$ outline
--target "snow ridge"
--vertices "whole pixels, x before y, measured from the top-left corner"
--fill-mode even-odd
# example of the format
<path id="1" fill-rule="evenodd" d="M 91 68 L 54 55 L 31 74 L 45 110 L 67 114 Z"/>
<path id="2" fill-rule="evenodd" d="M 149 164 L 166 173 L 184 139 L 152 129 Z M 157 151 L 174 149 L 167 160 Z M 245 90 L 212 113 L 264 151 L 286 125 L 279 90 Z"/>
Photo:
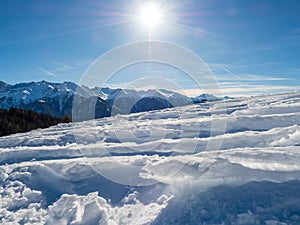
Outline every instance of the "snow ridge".
<path id="1" fill-rule="evenodd" d="M 300 169 L 300 92 L 294 92 L 235 99 L 221 100 L 147 112 L 142 112 L 69 124 L 60 124 L 53 127 L 0 138 L 0 224 L 150 224 L 300 224 L 300 195 L 299 191 Z M 106 94 L 112 94 L 106 89 Z"/>

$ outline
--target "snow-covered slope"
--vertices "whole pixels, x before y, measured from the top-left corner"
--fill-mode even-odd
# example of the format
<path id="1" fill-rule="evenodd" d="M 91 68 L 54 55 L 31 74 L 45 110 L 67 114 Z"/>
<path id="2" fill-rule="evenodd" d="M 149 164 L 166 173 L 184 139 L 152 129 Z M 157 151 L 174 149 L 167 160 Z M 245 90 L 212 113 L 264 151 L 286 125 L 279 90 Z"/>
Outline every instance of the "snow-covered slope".
<path id="1" fill-rule="evenodd" d="M 273 95 L 268 95 L 184 106 L 149 112 L 144 112 L 76 123 L 59 125 L 46 129 L 0 138 L 0 222 L 4 224 L 157 224 L 300 224 L 300 91 Z"/>

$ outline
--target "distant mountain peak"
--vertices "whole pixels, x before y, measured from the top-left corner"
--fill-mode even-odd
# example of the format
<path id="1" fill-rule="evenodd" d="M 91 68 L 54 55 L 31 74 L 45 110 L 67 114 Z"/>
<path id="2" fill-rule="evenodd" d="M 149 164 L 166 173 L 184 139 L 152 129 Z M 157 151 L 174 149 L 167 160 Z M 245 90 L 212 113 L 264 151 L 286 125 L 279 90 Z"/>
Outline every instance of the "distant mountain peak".
<path id="1" fill-rule="evenodd" d="M 221 99 L 211 94 L 208 94 L 204 93 L 196 97 L 193 97 L 192 99 L 194 103 L 199 103 L 209 101 L 216 101 Z"/>
<path id="2" fill-rule="evenodd" d="M 2 81 L 0 81 L 0 86 L 5 86 L 5 87 L 9 86 L 13 86 L 9 84 Z"/>

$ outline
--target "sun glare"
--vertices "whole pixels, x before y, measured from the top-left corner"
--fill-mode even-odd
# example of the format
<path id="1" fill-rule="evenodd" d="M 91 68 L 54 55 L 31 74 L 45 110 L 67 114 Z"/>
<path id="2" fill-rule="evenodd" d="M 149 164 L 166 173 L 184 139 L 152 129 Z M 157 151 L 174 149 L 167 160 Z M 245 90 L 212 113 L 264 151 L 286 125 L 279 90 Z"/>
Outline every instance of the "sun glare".
<path id="1" fill-rule="evenodd" d="M 161 8 L 157 5 L 153 3 L 149 3 L 147 4 L 142 6 L 139 13 L 139 19 L 143 26 L 150 30 L 152 30 L 159 27 L 162 24 L 163 20 L 163 15 Z"/>

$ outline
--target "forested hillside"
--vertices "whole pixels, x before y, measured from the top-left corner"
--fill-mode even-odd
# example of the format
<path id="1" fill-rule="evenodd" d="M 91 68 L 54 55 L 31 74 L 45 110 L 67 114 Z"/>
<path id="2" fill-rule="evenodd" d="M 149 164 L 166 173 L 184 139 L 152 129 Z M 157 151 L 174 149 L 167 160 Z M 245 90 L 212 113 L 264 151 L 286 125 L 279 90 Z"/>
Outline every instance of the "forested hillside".
<path id="1" fill-rule="evenodd" d="M 41 128 L 46 128 L 55 125 L 59 123 L 68 123 L 72 121 L 67 115 L 62 118 L 54 117 L 47 115 L 38 113 L 31 110 L 27 110 L 16 108 L 11 108 L 10 110 L 0 109 L 0 136 L 5 136 L 11 134 L 22 132 L 26 132 L 34 129 Z"/>

